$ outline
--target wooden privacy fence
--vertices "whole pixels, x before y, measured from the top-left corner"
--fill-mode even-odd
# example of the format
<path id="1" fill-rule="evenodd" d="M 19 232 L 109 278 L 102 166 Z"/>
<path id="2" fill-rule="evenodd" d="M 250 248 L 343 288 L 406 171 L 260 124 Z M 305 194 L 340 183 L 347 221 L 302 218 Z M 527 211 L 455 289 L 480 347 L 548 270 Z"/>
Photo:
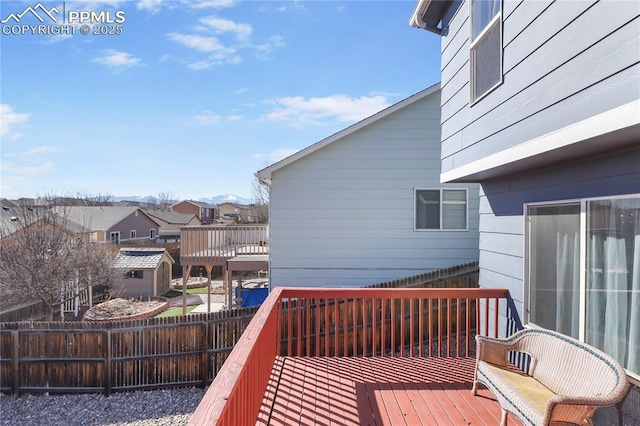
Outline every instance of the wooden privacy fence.
<path id="1" fill-rule="evenodd" d="M 71 393 L 104 392 L 107 396 L 113 392 L 186 386 L 205 386 L 212 381 L 257 310 L 257 306 L 235 310 L 208 314 L 194 314 L 189 316 L 103 323 L 78 322 L 74 323 L 0 323 L 0 391 L 13 394 L 42 392 Z"/>
<path id="2" fill-rule="evenodd" d="M 111 392 L 187 386 L 206 386 L 213 380 L 258 309 L 251 307 L 223 312 L 154 319 L 91 323 L 85 322 L 30 322 L 0 323 L 0 392 L 17 394 L 42 392 L 59 393 Z M 414 343 L 411 336 L 433 327 L 447 327 L 433 330 L 440 336 L 446 335 L 449 327 L 459 327 L 460 333 L 468 331 L 470 320 L 475 327 L 477 307 L 465 301 L 404 301 L 394 298 L 387 300 L 321 299 L 316 297 L 292 299 L 290 307 L 283 301 L 280 337 L 283 343 L 282 352 L 304 355 L 349 354 L 365 349 L 376 354 L 383 347 L 398 351 Z M 372 286 L 374 289 L 447 287 L 452 288 L 473 288 L 478 286 L 478 264 L 471 263 Z M 376 343 L 371 339 L 376 327 L 381 327 L 383 341 Z M 441 320 L 448 315 L 450 322 Z"/>

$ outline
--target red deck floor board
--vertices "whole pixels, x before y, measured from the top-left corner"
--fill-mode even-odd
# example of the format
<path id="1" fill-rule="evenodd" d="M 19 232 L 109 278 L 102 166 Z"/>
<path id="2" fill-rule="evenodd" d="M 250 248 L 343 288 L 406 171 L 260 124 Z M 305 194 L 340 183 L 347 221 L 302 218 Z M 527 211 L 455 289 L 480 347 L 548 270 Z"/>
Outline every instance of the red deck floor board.
<path id="1" fill-rule="evenodd" d="M 485 389 L 481 389 L 477 397 L 471 394 L 474 360 L 465 358 L 322 358 L 282 357 L 277 359 L 258 423 L 262 425 L 323 425 L 327 426 L 370 425 L 495 425 L 499 423 L 500 409 L 493 395 Z M 521 425 L 513 416 L 509 416 L 509 425 Z"/>

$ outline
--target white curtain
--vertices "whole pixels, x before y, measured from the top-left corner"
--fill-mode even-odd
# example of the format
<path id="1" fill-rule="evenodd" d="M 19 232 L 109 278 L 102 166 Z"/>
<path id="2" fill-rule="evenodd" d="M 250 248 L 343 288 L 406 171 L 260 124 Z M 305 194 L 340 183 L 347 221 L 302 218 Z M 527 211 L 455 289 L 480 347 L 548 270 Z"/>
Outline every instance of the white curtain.
<path id="1" fill-rule="evenodd" d="M 640 372 L 640 359 L 638 353 L 640 349 L 640 241 L 640 199 L 621 199 L 591 202 L 589 208 L 589 244 L 588 271 L 587 342 L 603 350 L 615 358 L 628 369 L 637 373 Z"/>
<path id="2" fill-rule="evenodd" d="M 577 232 L 558 232 L 556 240 L 556 253 L 557 258 L 556 273 L 557 292 L 556 295 L 556 326 L 555 330 L 560 332 L 577 338 L 579 335 L 579 275 L 579 237 Z"/>

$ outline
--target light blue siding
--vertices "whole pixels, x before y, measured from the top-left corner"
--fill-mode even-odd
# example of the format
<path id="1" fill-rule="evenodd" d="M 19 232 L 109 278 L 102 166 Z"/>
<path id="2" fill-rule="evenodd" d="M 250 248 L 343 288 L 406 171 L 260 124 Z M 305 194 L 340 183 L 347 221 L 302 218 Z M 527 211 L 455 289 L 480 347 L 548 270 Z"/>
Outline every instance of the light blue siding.
<path id="1" fill-rule="evenodd" d="M 540 170 L 483 182 L 481 199 L 480 254 L 480 284 L 484 287 L 507 287 L 522 316 L 525 285 L 524 241 L 525 225 L 523 218 L 523 204 L 528 203 L 598 197 L 608 197 L 625 194 L 640 193 L 640 134 L 637 141 L 636 147 L 606 156 L 595 157 L 569 164 L 553 166 Z"/>
<path id="2" fill-rule="evenodd" d="M 483 157 L 503 150 L 636 100 L 640 97 L 640 2 L 630 1 L 505 1 L 503 7 L 503 49 L 504 83 L 488 96 L 469 108 L 469 57 L 468 2 L 463 2 L 445 18 L 442 57 L 442 145 L 443 171 L 449 171 Z"/>
<path id="3" fill-rule="evenodd" d="M 440 184 L 440 92 L 436 91 L 272 172 L 270 199 L 270 276 L 272 286 L 360 287 L 478 260 L 479 188 L 476 184 Z M 465 231 L 414 231 L 414 188 L 469 188 L 469 229 Z"/>

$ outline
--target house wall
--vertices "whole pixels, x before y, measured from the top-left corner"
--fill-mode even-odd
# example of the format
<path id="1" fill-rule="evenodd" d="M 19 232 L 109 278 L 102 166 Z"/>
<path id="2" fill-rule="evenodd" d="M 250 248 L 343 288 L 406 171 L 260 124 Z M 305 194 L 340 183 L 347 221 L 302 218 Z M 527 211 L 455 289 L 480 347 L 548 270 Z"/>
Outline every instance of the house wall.
<path id="1" fill-rule="evenodd" d="M 133 213 L 115 225 L 106 232 L 106 238 L 108 239 L 111 232 L 120 232 L 120 241 L 130 240 L 130 230 L 136 230 L 136 239 L 149 239 L 150 233 L 150 229 L 155 229 L 157 237 L 159 225 L 141 212 L 138 212 L 137 216 Z"/>
<path id="2" fill-rule="evenodd" d="M 178 203 L 172 207 L 173 210 L 179 213 L 186 214 L 194 214 L 198 217 L 200 217 L 200 208 L 197 206 L 186 201 L 185 201 Z"/>
<path id="3" fill-rule="evenodd" d="M 473 184 L 440 184 L 440 129 L 439 120 L 440 98 L 436 92 L 358 130 L 280 169 L 273 172 L 270 199 L 270 276 L 272 286 L 363 286 L 477 260 L 478 256 L 478 187 Z M 438 188 L 442 187 L 469 188 L 469 231 L 414 231 L 414 188 Z"/>
<path id="4" fill-rule="evenodd" d="M 640 135 L 635 147 L 625 151 L 603 156 L 589 158 L 567 163 L 559 167 L 552 166 L 517 175 L 482 182 L 480 201 L 480 285 L 484 287 L 504 287 L 508 288 L 519 312 L 524 313 L 525 272 L 525 246 L 524 239 L 525 225 L 523 220 L 524 204 L 527 203 L 622 195 L 640 192 Z M 504 333 L 505 328 L 501 327 L 500 332 Z"/>
<path id="5" fill-rule="evenodd" d="M 443 20 L 442 58 L 442 171 L 446 172 L 476 160 L 633 101 L 640 99 L 640 1 L 573 1 L 503 0 L 503 84 L 485 98 L 470 107 L 469 69 L 469 0 L 454 3 Z"/>
<path id="6" fill-rule="evenodd" d="M 154 296 L 154 284 L 155 270 L 150 269 L 148 270 L 143 270 L 143 278 L 128 278 L 123 281 L 123 292 L 120 297 L 126 298 L 130 297 L 147 296 Z"/>

